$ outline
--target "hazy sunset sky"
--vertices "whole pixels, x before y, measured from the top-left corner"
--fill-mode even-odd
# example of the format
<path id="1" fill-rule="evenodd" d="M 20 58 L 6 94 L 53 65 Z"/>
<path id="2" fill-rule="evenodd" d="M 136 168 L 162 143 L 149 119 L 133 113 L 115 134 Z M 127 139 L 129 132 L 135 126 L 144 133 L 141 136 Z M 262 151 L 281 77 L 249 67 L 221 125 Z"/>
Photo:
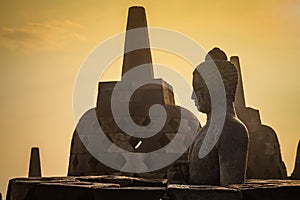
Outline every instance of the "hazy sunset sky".
<path id="1" fill-rule="evenodd" d="M 192 38 L 208 51 L 217 45 L 226 52 L 228 57 L 235 55 L 240 58 L 247 105 L 260 110 L 262 122 L 272 127 L 276 132 L 280 142 L 283 159 L 290 175 L 294 167 L 296 149 L 300 136 L 300 38 L 300 0 L 266 0 L 236 1 L 232 0 L 222 1 L 195 0 L 135 1 L 128 0 L 110 1 L 92 0 L 80 1 L 74 0 L 66 1 L 2 0 L 0 4 L 0 110 L 0 192 L 5 195 L 8 182 L 10 178 L 27 176 L 29 163 L 30 149 L 34 146 L 40 147 L 43 176 L 64 176 L 67 172 L 71 139 L 75 125 L 73 120 L 72 101 L 73 86 L 81 64 L 92 49 L 108 38 L 125 30 L 128 7 L 135 5 L 145 6 L 149 26 L 175 30 Z M 193 69 L 183 67 L 184 61 L 162 52 L 154 52 L 152 61 L 168 64 L 190 80 Z M 121 59 L 105 75 L 104 80 L 116 80 L 120 77 Z M 175 89 L 175 93 L 185 92 Z"/>

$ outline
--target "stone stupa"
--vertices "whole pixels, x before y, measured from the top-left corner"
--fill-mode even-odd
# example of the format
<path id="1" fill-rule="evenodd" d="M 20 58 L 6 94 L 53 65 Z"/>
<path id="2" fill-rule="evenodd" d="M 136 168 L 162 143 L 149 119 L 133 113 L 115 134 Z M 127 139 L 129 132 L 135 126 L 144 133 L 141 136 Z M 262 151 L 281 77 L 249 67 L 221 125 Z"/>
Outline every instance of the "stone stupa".
<path id="1" fill-rule="evenodd" d="M 147 29 L 143 30 L 133 38 L 126 32 L 125 47 L 124 53 L 132 44 L 144 44 L 147 48 L 138 49 L 124 54 L 122 70 L 122 79 L 127 72 L 136 67 L 145 64 L 147 65 L 141 73 L 136 76 L 131 80 L 133 85 L 138 82 L 144 79 L 150 80 L 156 83 L 147 84 L 141 87 L 136 90 L 131 97 L 129 102 L 123 102 L 121 98 L 118 103 L 125 106 L 129 103 L 130 115 L 135 123 L 141 126 L 146 126 L 149 122 L 149 108 L 155 104 L 159 104 L 163 106 L 167 113 L 167 120 L 162 130 L 154 136 L 147 138 L 137 138 L 129 135 L 119 128 L 112 114 L 111 105 L 111 96 L 117 81 L 103 82 L 99 82 L 97 105 L 95 109 L 97 115 L 98 121 L 107 137 L 116 145 L 121 148 L 131 152 L 152 152 L 168 144 L 174 137 L 178 129 L 182 117 L 187 121 L 185 129 L 187 130 L 196 129 L 200 126 L 199 122 L 195 116 L 189 111 L 185 112 L 185 116 L 181 116 L 180 110 L 184 108 L 175 105 L 174 94 L 171 86 L 165 81 L 161 79 L 155 79 L 153 73 L 152 61 L 149 41 Z M 75 129 L 72 141 L 68 175 L 74 176 L 81 175 L 124 174 L 105 165 L 100 162 L 91 155 L 84 146 Z M 147 24 L 144 7 L 131 7 L 128 12 L 127 31 L 139 28 L 147 28 Z M 154 172 L 142 174 L 125 174 L 126 175 L 142 176 L 149 178 L 161 178 L 166 177 L 166 168 Z M 123 162 L 125 167 L 127 161 L 125 157 L 121 157 L 117 159 Z M 187 153 L 186 153 L 178 160 L 187 160 Z M 129 91 L 123 90 L 122 93 L 126 94 Z"/>
<path id="2" fill-rule="evenodd" d="M 249 134 L 249 149 L 247 170 L 246 177 L 249 179 L 283 179 L 287 178 L 286 168 L 281 156 L 280 145 L 276 134 L 274 130 L 270 127 L 261 123 L 260 115 L 259 110 L 254 109 L 246 106 L 241 71 L 239 59 L 237 56 L 233 56 L 229 59 L 236 67 L 239 73 L 239 81 L 237 87 L 235 102 L 235 108 L 237 115 L 246 126 L 248 130 Z"/>

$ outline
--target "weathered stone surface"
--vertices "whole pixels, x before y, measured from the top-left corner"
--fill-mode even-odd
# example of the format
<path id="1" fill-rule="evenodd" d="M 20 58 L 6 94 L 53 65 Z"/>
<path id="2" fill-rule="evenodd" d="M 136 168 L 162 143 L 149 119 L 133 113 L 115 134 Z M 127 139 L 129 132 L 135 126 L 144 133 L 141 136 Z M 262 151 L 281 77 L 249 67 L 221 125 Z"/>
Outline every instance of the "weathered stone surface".
<path id="1" fill-rule="evenodd" d="M 40 161 L 39 148 L 37 147 L 33 147 L 31 150 L 30 163 L 28 175 L 28 177 L 41 177 L 41 166 Z"/>
<path id="2" fill-rule="evenodd" d="M 291 180 L 259 180 L 251 179 L 253 180 L 248 180 L 243 184 L 231 185 L 224 187 L 213 186 L 205 185 L 189 185 L 169 184 L 167 190 L 168 195 L 175 200 L 188 200 L 192 199 L 199 200 L 205 199 L 214 200 L 212 199 L 221 200 L 272 200 L 281 200 L 285 199 L 292 200 L 298 200 L 300 196 L 300 181 L 298 180 L 295 181 Z"/>
<path id="3" fill-rule="evenodd" d="M 141 186 L 145 186 L 152 187 L 150 186 L 157 187 L 165 187 L 167 183 L 167 180 L 165 179 L 149 179 L 132 177 L 120 176 L 106 175 L 102 175 L 104 176 L 89 176 L 77 177 L 76 180 L 83 181 L 95 182 L 100 183 L 112 183 L 120 185 L 122 187 L 137 186 L 135 187 Z"/>
<path id="4" fill-rule="evenodd" d="M 249 179 L 283 179 L 287 178 L 286 168 L 281 156 L 279 141 L 275 132 L 271 127 L 262 124 L 261 121 L 259 111 L 252 108 L 246 107 L 242 78 L 240 65 L 238 56 L 233 56 L 229 59 L 235 66 L 239 73 L 239 80 L 235 100 L 235 108 L 237 115 L 245 124 L 249 132 L 249 149 L 247 169 L 246 177 Z"/>
<path id="5" fill-rule="evenodd" d="M 242 199 L 245 200 L 281 200 L 285 199 L 292 200 L 298 200 L 300 196 L 300 181 L 284 180 L 248 180 L 245 184 L 233 186 L 230 187 L 239 189 L 242 193 Z"/>
<path id="6" fill-rule="evenodd" d="M 199 185 L 186 185 L 170 184 L 167 189 L 168 193 L 168 194 L 172 200 L 225 200 L 241 200 L 241 192 L 237 189 L 233 189 L 224 187 Z"/>
<path id="7" fill-rule="evenodd" d="M 148 200 L 160 200 L 163 195 L 164 195 L 166 188 L 164 187 L 123 187 L 125 188 L 112 189 L 114 188 L 109 188 L 105 190 L 103 189 L 99 189 L 95 190 L 94 195 L 94 199 L 114 199 L 135 200 L 139 200 L 143 199 Z"/>
<path id="8" fill-rule="evenodd" d="M 156 150 L 166 145 L 170 142 L 169 138 L 173 138 L 177 133 L 173 128 L 167 128 L 170 126 L 167 122 L 162 131 L 153 136 L 149 138 L 137 138 L 128 135 L 122 132 L 111 133 L 107 134 L 108 138 L 117 146 L 128 151 L 139 152 L 149 152 L 149 150 Z M 72 142 L 72 146 L 77 145 L 76 150 L 71 153 L 70 159 L 69 172 L 71 171 L 70 175 L 100 175 L 104 174 L 123 175 L 130 175 L 127 173 L 121 173 L 118 171 L 110 168 L 101 163 L 94 158 L 87 150 L 83 145 L 76 131 L 73 137 Z M 197 133 L 196 132 L 199 127 L 197 119 L 192 120 L 191 117 L 185 118 L 188 115 L 185 113 L 189 111 L 183 110 L 183 121 L 182 125 L 186 130 Z M 166 177 L 166 168 L 165 168 L 149 173 L 135 174 L 139 177 L 152 178 L 162 178 Z M 87 127 L 86 130 L 89 131 L 94 132 L 94 134 L 99 134 L 94 130 L 90 130 L 92 126 L 89 125 L 94 123 L 86 119 L 85 123 Z M 175 108 L 179 110 L 182 108 L 170 105 L 164 105 L 166 111 L 170 110 L 174 113 Z M 90 140 L 86 139 L 87 145 L 93 145 L 95 148 L 98 145 L 106 145 L 104 144 L 99 144 L 95 143 L 95 140 Z M 188 138 L 184 131 L 178 135 L 182 135 L 182 137 L 185 144 L 187 144 Z M 125 157 L 118 158 L 119 164 L 122 160 L 124 166 L 127 161 Z M 106 153 L 111 151 L 109 145 L 103 152 L 96 152 L 99 153 Z M 181 156 L 180 160 L 187 159 L 187 152 Z M 172 121 L 170 120 L 175 118 L 167 116 L 167 121 Z M 141 141 L 141 144 L 137 149 L 136 146 L 139 141 Z M 180 119 L 176 118 L 176 122 L 180 123 Z M 153 164 L 145 162 L 149 166 Z M 176 112 L 180 114 L 180 111 Z M 165 130 L 170 130 L 170 132 Z"/>
<path id="9" fill-rule="evenodd" d="M 101 183 L 79 182 L 72 182 L 68 183 L 43 183 L 39 184 L 27 195 L 27 199 L 33 199 L 37 200 L 41 199 L 46 200 L 50 200 L 54 199 L 59 200 L 93 200 L 94 198 L 94 190 L 100 189 L 113 188 L 117 188 L 120 186 L 117 184 Z"/>
<path id="10" fill-rule="evenodd" d="M 298 144 L 297 151 L 295 165 L 294 170 L 291 176 L 292 179 L 300 179 L 300 139 Z"/>
<path id="11" fill-rule="evenodd" d="M 214 200 L 281 200 L 285 199 L 292 200 L 298 200 L 300 195 L 300 180 L 248 180 L 243 184 L 231 185 L 224 187 L 204 185 L 169 184 L 167 188 L 167 179 L 148 179 L 119 176 L 83 176 L 79 177 L 64 177 L 42 178 L 18 178 L 10 180 L 7 195 L 7 200 L 84 200 L 108 199 L 117 200 L 122 199 L 135 200 L 139 200 L 143 199 L 150 200 L 168 199 L 173 200 L 207 200 L 205 199 Z"/>
<path id="12" fill-rule="evenodd" d="M 250 136 L 249 150 L 248 163 L 247 173 L 246 177 L 250 179 L 250 178 L 255 179 L 286 179 L 286 169 L 281 157 L 280 149 L 278 140 L 276 134 L 273 129 L 267 126 L 263 125 L 255 126 L 255 130 L 253 130 L 253 126 L 248 124 Z"/>
<path id="13" fill-rule="evenodd" d="M 91 176 L 89 177 L 71 177 L 49 178 L 45 178 L 35 179 L 31 178 L 25 179 L 23 178 L 10 180 L 8 192 L 7 194 L 8 200 L 84 200 L 109 199 L 117 200 L 118 199 L 135 200 L 145 199 L 154 200 L 158 200 L 165 194 L 166 188 L 166 180 L 151 180 L 119 176 Z"/>
<path id="14" fill-rule="evenodd" d="M 188 166 L 189 165 L 188 161 L 178 161 L 173 164 L 168 168 L 167 175 L 168 182 L 171 184 L 188 184 L 188 175 L 189 171 Z"/>
<path id="15" fill-rule="evenodd" d="M 69 177 L 59 178 L 54 177 L 52 178 L 18 178 L 12 179 L 9 181 L 7 193 L 6 198 L 9 200 L 13 200 L 26 199 L 27 195 L 38 185 L 41 183 L 48 182 L 55 182 L 59 183 L 64 182 L 74 182 L 75 179 L 73 177 Z"/>

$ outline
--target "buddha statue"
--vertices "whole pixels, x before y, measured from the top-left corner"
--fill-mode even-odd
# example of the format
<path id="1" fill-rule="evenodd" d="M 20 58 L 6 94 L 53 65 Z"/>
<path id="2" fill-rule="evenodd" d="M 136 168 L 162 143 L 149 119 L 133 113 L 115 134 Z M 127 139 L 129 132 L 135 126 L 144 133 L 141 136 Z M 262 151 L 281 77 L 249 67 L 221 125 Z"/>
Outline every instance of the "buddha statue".
<path id="1" fill-rule="evenodd" d="M 193 144 L 190 148 L 189 155 L 188 184 L 215 185 L 220 185 L 239 184 L 244 182 L 247 164 L 248 146 L 248 131 L 244 124 L 237 118 L 233 104 L 238 80 L 238 73 L 235 67 L 231 62 L 227 61 L 227 57 L 225 53 L 218 48 L 213 48 L 207 55 L 204 62 L 197 66 L 193 73 L 193 86 L 194 92 L 191 98 L 194 100 L 198 110 L 207 115 L 207 123 L 199 132 Z M 214 124 L 210 123 L 212 110 L 210 92 L 203 78 L 199 72 L 199 69 L 204 70 L 214 66 L 218 68 L 223 82 L 226 95 L 226 112 L 222 113 L 217 112 L 217 116 L 225 118 L 224 125 L 216 144 L 215 144 L 210 152 L 205 156 L 201 158 L 199 156 L 199 151 L 204 143 L 204 139 L 207 135 L 209 126 L 214 126 Z M 210 74 L 208 78 L 212 79 L 217 78 L 216 74 Z M 218 88 L 213 89 L 218 90 Z"/>

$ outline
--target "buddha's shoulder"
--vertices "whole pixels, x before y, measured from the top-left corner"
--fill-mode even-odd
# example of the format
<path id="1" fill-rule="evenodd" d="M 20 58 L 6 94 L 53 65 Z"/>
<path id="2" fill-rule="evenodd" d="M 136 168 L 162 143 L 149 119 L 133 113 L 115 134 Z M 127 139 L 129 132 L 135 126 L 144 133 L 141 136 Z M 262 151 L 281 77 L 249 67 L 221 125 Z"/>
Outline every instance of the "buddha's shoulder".
<path id="1" fill-rule="evenodd" d="M 224 132 L 231 135 L 237 135 L 235 134 L 246 136 L 248 137 L 248 131 L 244 123 L 236 117 L 235 117 L 230 116 L 226 117 L 223 129 Z"/>

